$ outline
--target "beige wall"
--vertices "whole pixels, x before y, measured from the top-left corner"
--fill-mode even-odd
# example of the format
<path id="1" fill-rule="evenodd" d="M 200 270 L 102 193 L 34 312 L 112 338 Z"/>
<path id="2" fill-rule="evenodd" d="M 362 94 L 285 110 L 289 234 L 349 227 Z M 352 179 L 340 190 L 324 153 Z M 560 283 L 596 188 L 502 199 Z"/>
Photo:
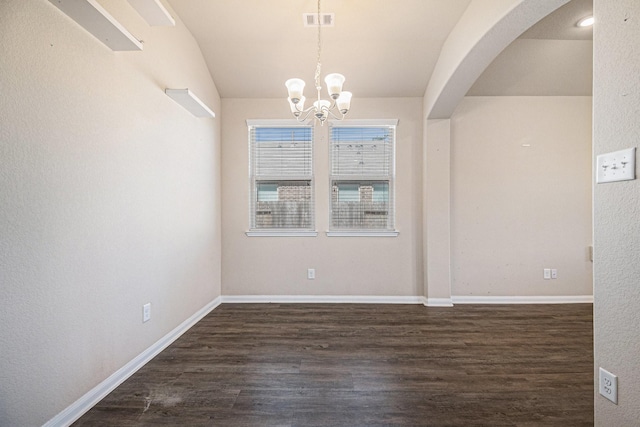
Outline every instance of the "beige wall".
<path id="1" fill-rule="evenodd" d="M 427 299 L 427 306 L 451 306 L 451 172 L 451 123 L 450 119 L 425 120 L 423 159 L 423 241 L 424 277 L 424 294 Z"/>
<path id="2" fill-rule="evenodd" d="M 597 426 L 638 426 L 640 416 L 640 314 L 640 180 L 594 185 L 594 287 L 595 377 L 595 418 Z M 640 39 L 640 3 L 636 0 L 593 0 L 596 22 L 594 33 L 594 151 L 596 155 L 632 147 L 638 147 L 640 134 L 640 81 L 638 71 L 640 67 L 640 51 L 637 44 Z M 599 366 L 618 376 L 618 406 L 598 394 L 598 370 Z"/>
<path id="3" fill-rule="evenodd" d="M 452 296 L 592 296 L 592 265 L 588 257 L 588 247 L 591 243 L 591 97 L 470 97 L 463 101 L 451 120 L 451 169 L 431 179 L 438 183 L 425 197 L 451 179 L 451 247 Z M 421 210 L 422 199 L 420 174 L 422 150 L 416 141 L 423 136 L 420 122 L 412 114 L 414 100 L 366 100 L 359 103 L 354 118 L 399 118 L 397 159 L 398 238 L 328 238 L 324 233 L 328 226 L 327 162 L 326 128 L 318 128 L 319 141 L 316 147 L 316 221 L 319 237 L 247 237 L 249 210 L 248 156 L 246 118 L 289 118 L 280 100 L 254 100 L 224 99 L 223 107 L 223 295 L 367 295 L 424 296 L 422 259 Z M 555 280 L 543 280 L 542 268 L 557 268 L 559 277 Z M 433 250 L 443 246 L 440 230 L 435 230 L 430 241 Z M 306 268 L 316 268 L 317 279 L 311 281 L 306 278 Z M 442 266 L 430 264 L 427 256 L 425 274 Z M 386 106 L 395 107 L 396 116 L 384 113 Z M 432 298 L 449 298 L 439 293 L 425 296 Z M 389 256 L 391 268 L 384 265 Z"/>
<path id="4" fill-rule="evenodd" d="M 100 2 L 145 43 L 143 52 L 113 52 L 47 1 L 3 0 L 1 5 L 0 48 L 0 373 L 0 426 L 36 426 L 45 423 L 220 294 L 220 238 L 219 119 L 197 119 L 162 93 L 165 87 L 189 87 L 219 113 L 219 97 L 195 41 L 179 21 L 176 28 L 149 27 L 124 0 Z M 152 320 L 142 324 L 142 304 L 152 303 Z"/>
<path id="5" fill-rule="evenodd" d="M 289 119 L 290 115 L 285 98 L 273 100 L 224 99 L 222 105 L 223 205 L 223 295 L 339 295 L 362 296 L 422 296 L 421 212 L 422 102 L 421 98 L 399 99 L 354 99 L 350 119 L 399 119 L 397 130 L 396 226 L 400 233 L 398 237 L 327 237 L 329 210 L 329 191 L 327 126 L 316 128 L 315 151 L 315 184 L 317 237 L 246 237 L 249 224 L 249 196 L 247 119 Z M 307 280 L 307 268 L 316 268 L 316 280 Z"/>
<path id="6" fill-rule="evenodd" d="M 591 97 L 467 97 L 461 102 L 451 119 L 451 187 L 452 295 L 457 296 L 559 296 L 592 295 L 592 264 L 589 260 L 588 249 L 592 242 L 591 217 Z M 558 269 L 558 280 L 543 280 L 543 268 Z"/>

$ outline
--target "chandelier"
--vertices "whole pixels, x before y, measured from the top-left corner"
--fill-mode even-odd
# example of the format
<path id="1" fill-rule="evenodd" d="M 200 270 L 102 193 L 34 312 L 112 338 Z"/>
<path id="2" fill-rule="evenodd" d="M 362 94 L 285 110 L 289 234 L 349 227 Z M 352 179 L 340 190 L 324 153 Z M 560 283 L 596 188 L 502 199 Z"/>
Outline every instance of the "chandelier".
<path id="1" fill-rule="evenodd" d="M 350 108 L 352 93 L 341 89 L 346 78 L 342 75 L 337 73 L 328 74 L 325 78 L 325 82 L 329 94 L 330 100 L 325 100 L 321 98 L 321 91 L 322 87 L 320 83 L 321 67 L 321 31 L 320 0 L 317 1 L 317 9 L 318 38 L 317 49 L 317 64 L 315 74 L 315 84 L 317 92 L 317 100 L 312 105 L 305 110 L 304 105 L 306 99 L 303 94 L 305 83 L 302 79 L 294 78 L 288 80 L 284 83 L 288 90 L 288 99 L 292 113 L 299 122 L 303 122 L 312 114 L 322 125 L 327 118 L 331 117 L 338 120 L 343 120 Z"/>

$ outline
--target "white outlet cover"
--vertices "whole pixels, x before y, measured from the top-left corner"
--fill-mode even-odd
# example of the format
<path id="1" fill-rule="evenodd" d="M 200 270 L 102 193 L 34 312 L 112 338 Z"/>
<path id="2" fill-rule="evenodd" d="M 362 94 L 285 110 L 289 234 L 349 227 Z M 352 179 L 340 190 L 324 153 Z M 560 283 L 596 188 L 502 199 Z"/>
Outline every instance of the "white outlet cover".
<path id="1" fill-rule="evenodd" d="M 596 175 L 596 183 L 603 183 L 630 180 L 635 180 L 635 154 L 636 148 L 632 147 L 624 150 L 603 154 L 597 156 Z"/>
<path id="2" fill-rule="evenodd" d="M 143 305 L 143 323 L 149 321 L 151 316 L 151 304 L 149 303 Z"/>
<path id="3" fill-rule="evenodd" d="M 599 393 L 606 398 L 616 404 L 617 404 L 617 376 L 612 374 L 604 369 L 599 367 Z"/>

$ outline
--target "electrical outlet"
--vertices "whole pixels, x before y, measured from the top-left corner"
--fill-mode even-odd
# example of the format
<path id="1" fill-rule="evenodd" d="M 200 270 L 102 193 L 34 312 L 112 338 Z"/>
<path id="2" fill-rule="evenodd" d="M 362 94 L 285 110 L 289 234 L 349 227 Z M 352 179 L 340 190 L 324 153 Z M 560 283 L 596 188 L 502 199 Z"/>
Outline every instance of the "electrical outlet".
<path id="1" fill-rule="evenodd" d="M 551 269 L 545 268 L 543 271 L 543 276 L 545 280 L 551 279 Z"/>
<path id="2" fill-rule="evenodd" d="M 309 267 L 307 276 L 309 280 L 311 280 L 315 279 L 315 269 Z"/>
<path id="3" fill-rule="evenodd" d="M 599 368 L 599 393 L 606 398 L 616 404 L 617 404 L 617 376 L 614 375 L 602 368 Z"/>
<path id="4" fill-rule="evenodd" d="M 551 269 L 551 279 L 556 279 L 558 278 L 558 274 L 557 269 Z"/>
<path id="5" fill-rule="evenodd" d="M 149 303 L 143 305 L 143 323 L 149 321 L 151 317 L 151 304 Z"/>

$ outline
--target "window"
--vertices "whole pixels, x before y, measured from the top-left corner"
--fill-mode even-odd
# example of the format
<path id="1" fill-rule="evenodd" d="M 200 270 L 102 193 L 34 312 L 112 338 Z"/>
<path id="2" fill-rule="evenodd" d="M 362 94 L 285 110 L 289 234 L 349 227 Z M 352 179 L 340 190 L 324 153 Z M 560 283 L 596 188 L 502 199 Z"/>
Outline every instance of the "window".
<path id="1" fill-rule="evenodd" d="M 350 120 L 349 125 L 344 122 L 334 123 L 330 129 L 331 216 L 330 221 L 331 231 L 343 231 L 359 233 L 378 232 L 382 234 L 397 235 L 395 231 L 394 181 L 395 175 L 395 133 L 396 121 L 378 121 L 372 124 L 359 125 Z M 328 235 L 344 235 L 344 233 L 330 233 Z"/>
<path id="2" fill-rule="evenodd" d="M 310 231 L 314 229 L 313 162 L 312 149 L 313 127 L 290 124 L 278 124 L 281 122 L 249 121 L 249 130 L 251 199 L 250 208 L 250 231 Z"/>

